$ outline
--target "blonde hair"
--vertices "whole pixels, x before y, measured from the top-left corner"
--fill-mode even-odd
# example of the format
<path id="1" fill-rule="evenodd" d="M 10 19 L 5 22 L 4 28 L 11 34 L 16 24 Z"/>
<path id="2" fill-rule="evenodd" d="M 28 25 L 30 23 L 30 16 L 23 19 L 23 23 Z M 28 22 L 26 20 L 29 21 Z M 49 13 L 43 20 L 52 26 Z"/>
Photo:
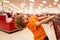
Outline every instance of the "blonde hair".
<path id="1" fill-rule="evenodd" d="M 15 25 L 21 30 L 25 28 L 26 28 L 26 24 L 24 22 L 23 24 L 22 16 L 23 18 L 24 14 L 19 14 L 15 19 Z"/>

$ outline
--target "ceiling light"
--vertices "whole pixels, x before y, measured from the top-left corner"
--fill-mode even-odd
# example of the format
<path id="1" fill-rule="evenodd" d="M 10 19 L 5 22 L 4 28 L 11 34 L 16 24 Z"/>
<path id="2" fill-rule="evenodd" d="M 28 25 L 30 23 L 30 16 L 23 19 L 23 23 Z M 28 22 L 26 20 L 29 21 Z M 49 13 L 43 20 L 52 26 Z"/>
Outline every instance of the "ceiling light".
<path id="1" fill-rule="evenodd" d="M 1 6 L 1 2 L 0 4 Z"/>
<path id="2" fill-rule="evenodd" d="M 35 0 L 34 0 L 30 0 L 28 1 L 35 2 Z"/>
<path id="3" fill-rule="evenodd" d="M 3 0 L 5 1 L 2 2 L 9 3 L 11 2 L 9 1 Z"/>
<path id="4" fill-rule="evenodd" d="M 40 5 L 39 7 L 38 5 L 38 9 L 41 9 Z"/>
<path id="5" fill-rule="evenodd" d="M 22 8 L 25 8 L 26 3 L 25 5 L 25 3 L 21 3 L 19 6 Z"/>
<path id="6" fill-rule="evenodd" d="M 33 3 L 30 3 L 30 5 L 33 5 Z"/>
<path id="7" fill-rule="evenodd" d="M 49 7 L 52 7 L 52 5 L 49 5 Z"/>
<path id="8" fill-rule="evenodd" d="M 14 4 L 10 4 L 8 5 L 14 6 Z"/>
<path id="9" fill-rule="evenodd" d="M 33 6 L 30 6 L 30 8 L 33 8 Z"/>
<path id="10" fill-rule="evenodd" d="M 55 0 L 53 1 L 58 2 L 60 0 Z"/>
<path id="11" fill-rule="evenodd" d="M 60 4 L 56 5 L 59 7 L 60 7 Z"/>
<path id="12" fill-rule="evenodd" d="M 47 8 L 49 7 L 44 7 Z"/>
<path id="13" fill-rule="evenodd" d="M 56 5 L 59 7 L 57 8 L 60 8 L 60 4 Z"/>
<path id="14" fill-rule="evenodd" d="M 57 5 L 57 3 L 55 2 L 52 4 Z"/>
<path id="15" fill-rule="evenodd" d="M 21 3 L 21 5 L 25 5 L 25 3 Z"/>
<path id="16" fill-rule="evenodd" d="M 47 2 L 46 1 L 42 1 L 42 3 L 46 4 Z"/>
<path id="17" fill-rule="evenodd" d="M 40 4 L 40 6 L 45 6 L 42 4 Z"/>

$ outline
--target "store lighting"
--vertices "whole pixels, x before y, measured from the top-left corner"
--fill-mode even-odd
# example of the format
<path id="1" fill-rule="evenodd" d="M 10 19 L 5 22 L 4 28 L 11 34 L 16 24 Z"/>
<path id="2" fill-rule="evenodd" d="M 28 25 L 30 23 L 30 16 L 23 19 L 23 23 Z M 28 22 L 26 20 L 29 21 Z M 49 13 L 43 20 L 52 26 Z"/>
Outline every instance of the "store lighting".
<path id="1" fill-rule="evenodd" d="M 22 8 L 24 8 L 26 4 L 25 3 L 21 3 L 19 6 Z"/>
<path id="2" fill-rule="evenodd" d="M 30 5 L 35 5 L 32 3 L 30 3 Z"/>
<path id="3" fill-rule="evenodd" d="M 29 13 L 33 13 L 33 3 L 30 3 Z"/>
<path id="4" fill-rule="evenodd" d="M 21 3 L 21 5 L 25 5 L 25 3 Z"/>
<path id="5" fill-rule="evenodd" d="M 39 11 L 41 8 L 39 5 L 38 7 Z"/>
<path id="6" fill-rule="evenodd" d="M 49 5 L 49 7 L 52 7 L 52 5 Z"/>
<path id="7" fill-rule="evenodd" d="M 17 10 L 19 10 L 21 9 L 13 4 L 9 4 L 11 7 Z"/>
<path id="8" fill-rule="evenodd" d="M 52 4 L 57 5 L 57 3 L 55 2 Z"/>
<path id="9" fill-rule="evenodd" d="M 25 8 L 25 13 L 28 13 L 28 9 Z"/>
<path id="10" fill-rule="evenodd" d="M 0 4 L 1 6 L 1 2 Z"/>
<path id="11" fill-rule="evenodd" d="M 45 6 L 42 4 L 40 4 L 40 6 Z"/>
<path id="12" fill-rule="evenodd" d="M 35 0 L 28 0 L 31 2 L 35 2 Z"/>
<path id="13" fill-rule="evenodd" d="M 57 8 L 60 8 L 60 4 L 56 5 L 59 7 Z"/>
<path id="14" fill-rule="evenodd" d="M 14 6 L 14 4 L 10 4 L 8 5 Z"/>
<path id="15" fill-rule="evenodd" d="M 47 9 L 50 7 L 45 7 Z"/>
<path id="16" fill-rule="evenodd" d="M 55 0 L 53 1 L 58 2 L 60 0 Z"/>
<path id="17" fill-rule="evenodd" d="M 33 6 L 31 5 L 30 4 L 29 13 L 33 13 Z"/>
<path id="18" fill-rule="evenodd" d="M 56 5 L 59 7 L 60 7 L 60 4 Z"/>
<path id="19" fill-rule="evenodd" d="M 42 3 L 46 4 L 47 2 L 46 1 L 42 1 Z"/>
<path id="20" fill-rule="evenodd" d="M 39 7 L 38 5 L 38 9 L 41 9 L 40 5 Z"/>
<path id="21" fill-rule="evenodd" d="M 9 3 L 11 2 L 9 1 L 3 0 L 5 1 L 2 2 Z"/>

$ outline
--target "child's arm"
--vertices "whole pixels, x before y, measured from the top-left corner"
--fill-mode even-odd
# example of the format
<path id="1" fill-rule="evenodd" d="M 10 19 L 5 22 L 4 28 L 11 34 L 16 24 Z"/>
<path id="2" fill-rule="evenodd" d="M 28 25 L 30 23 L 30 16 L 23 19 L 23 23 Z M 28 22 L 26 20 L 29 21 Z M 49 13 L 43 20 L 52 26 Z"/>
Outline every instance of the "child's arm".
<path id="1" fill-rule="evenodd" d="M 43 17 L 38 17 L 37 16 L 38 20 L 42 20 L 48 18 L 48 16 L 41 16 Z"/>
<path id="2" fill-rule="evenodd" d="M 43 23 L 55 17 L 55 15 L 54 15 L 52 16 L 51 16 L 47 18 L 36 23 L 36 26 L 38 26 Z"/>

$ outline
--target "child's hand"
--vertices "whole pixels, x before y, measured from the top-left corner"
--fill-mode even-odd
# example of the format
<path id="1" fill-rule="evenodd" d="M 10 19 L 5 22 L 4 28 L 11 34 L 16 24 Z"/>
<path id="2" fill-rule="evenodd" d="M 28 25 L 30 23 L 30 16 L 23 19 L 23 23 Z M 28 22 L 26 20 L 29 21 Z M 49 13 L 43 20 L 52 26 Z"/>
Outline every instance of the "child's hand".
<path id="1" fill-rule="evenodd" d="M 40 24 L 40 22 L 36 22 L 36 26 L 39 26 Z"/>

